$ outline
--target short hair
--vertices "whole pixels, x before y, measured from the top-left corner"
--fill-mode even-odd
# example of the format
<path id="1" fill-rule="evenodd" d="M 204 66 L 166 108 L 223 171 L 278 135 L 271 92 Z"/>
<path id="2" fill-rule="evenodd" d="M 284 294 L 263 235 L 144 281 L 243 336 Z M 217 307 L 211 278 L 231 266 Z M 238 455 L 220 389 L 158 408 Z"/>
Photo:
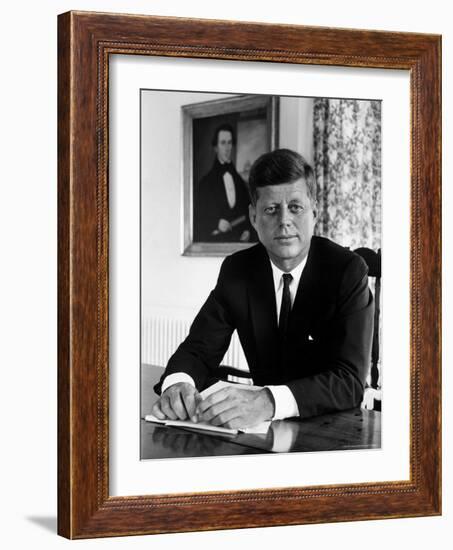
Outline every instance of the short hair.
<path id="1" fill-rule="evenodd" d="M 308 195 L 311 200 L 312 204 L 316 204 L 316 184 L 313 169 L 303 156 L 296 152 L 288 149 L 278 149 L 261 155 L 253 164 L 250 170 L 248 186 L 251 202 L 255 206 L 257 199 L 257 188 L 273 185 L 279 185 L 287 183 L 292 183 L 302 178 L 306 183 Z"/>
<path id="2" fill-rule="evenodd" d="M 229 124 L 225 123 L 220 125 L 216 128 L 212 138 L 211 144 L 213 147 L 217 146 L 219 133 L 222 131 L 227 131 L 231 133 L 233 146 L 234 145 L 236 145 L 236 138 L 235 133 L 232 126 Z"/>

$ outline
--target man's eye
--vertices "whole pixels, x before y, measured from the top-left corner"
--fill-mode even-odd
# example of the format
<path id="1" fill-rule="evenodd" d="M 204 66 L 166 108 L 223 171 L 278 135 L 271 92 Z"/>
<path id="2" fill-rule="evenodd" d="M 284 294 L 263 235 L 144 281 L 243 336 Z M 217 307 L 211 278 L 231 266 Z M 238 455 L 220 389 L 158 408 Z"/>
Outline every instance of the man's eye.
<path id="1" fill-rule="evenodd" d="M 264 209 L 264 212 L 267 214 L 274 214 L 276 211 L 276 207 L 274 206 L 269 206 Z"/>
<path id="2" fill-rule="evenodd" d="M 300 213 L 304 211 L 304 207 L 301 205 L 297 204 L 293 204 L 289 206 L 289 210 L 293 213 L 298 214 L 296 213 Z"/>

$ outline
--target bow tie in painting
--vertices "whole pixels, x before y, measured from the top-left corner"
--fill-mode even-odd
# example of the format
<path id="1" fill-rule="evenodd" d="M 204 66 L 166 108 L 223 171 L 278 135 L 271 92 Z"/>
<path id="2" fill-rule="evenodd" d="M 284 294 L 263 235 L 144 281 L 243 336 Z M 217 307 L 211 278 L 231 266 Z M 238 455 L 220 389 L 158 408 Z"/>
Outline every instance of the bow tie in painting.
<path id="1" fill-rule="evenodd" d="M 232 164 L 230 161 L 229 163 L 225 163 L 221 164 L 221 171 L 222 175 L 227 172 L 233 173 L 232 172 Z"/>

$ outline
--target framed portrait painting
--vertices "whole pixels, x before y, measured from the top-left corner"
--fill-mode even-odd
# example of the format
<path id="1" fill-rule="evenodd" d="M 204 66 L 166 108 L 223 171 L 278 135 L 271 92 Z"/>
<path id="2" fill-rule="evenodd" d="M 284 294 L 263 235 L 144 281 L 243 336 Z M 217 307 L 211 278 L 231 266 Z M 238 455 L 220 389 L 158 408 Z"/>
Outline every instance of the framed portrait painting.
<path id="1" fill-rule="evenodd" d="M 59 373 L 59 497 L 58 528 L 61 536 L 79 538 L 432 515 L 440 513 L 440 37 L 429 35 L 71 12 L 59 16 Z"/>
<path id="2" fill-rule="evenodd" d="M 182 107 L 183 124 L 184 186 L 184 255 L 225 255 L 257 242 L 257 236 L 250 224 L 248 209 L 248 174 L 253 163 L 260 155 L 276 148 L 278 141 L 278 97 L 259 95 L 239 95 L 223 98 L 220 93 L 219 99 L 189 104 Z M 225 190 L 223 179 L 225 173 L 230 174 L 233 181 L 228 194 Z M 221 168 L 229 166 L 228 173 Z"/>

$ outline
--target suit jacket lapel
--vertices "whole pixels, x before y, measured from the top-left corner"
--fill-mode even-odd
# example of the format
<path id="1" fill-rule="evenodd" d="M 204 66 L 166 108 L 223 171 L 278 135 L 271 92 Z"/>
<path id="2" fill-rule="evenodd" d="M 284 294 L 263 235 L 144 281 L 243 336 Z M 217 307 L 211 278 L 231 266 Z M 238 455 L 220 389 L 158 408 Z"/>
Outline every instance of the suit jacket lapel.
<path id="1" fill-rule="evenodd" d="M 289 319 L 289 325 L 288 330 L 291 331 L 297 330 L 300 339 L 305 333 L 306 335 L 311 324 L 311 319 L 316 307 L 317 283 L 318 264 L 316 250 L 316 240 L 312 239 L 306 264 L 302 273 L 294 302 Z"/>
<path id="2" fill-rule="evenodd" d="M 256 344 L 257 362 L 258 371 L 263 372 L 272 368 L 278 353 L 278 331 L 275 293 L 272 272 L 270 261 L 264 247 L 260 246 L 257 250 L 258 253 L 253 272 L 249 280 L 248 290 L 250 311 Z"/>
<path id="3" fill-rule="evenodd" d="M 259 246 L 254 264 L 254 268 L 249 280 L 248 289 L 250 313 L 255 337 L 258 370 L 263 373 L 275 369 L 280 357 L 279 340 L 275 294 L 271 265 L 267 252 L 263 246 Z M 293 333 L 293 337 L 288 338 L 288 342 L 294 342 L 302 338 L 307 338 L 312 322 L 312 318 L 315 311 L 317 296 L 317 276 L 319 268 L 316 239 L 312 239 L 306 265 L 303 271 L 289 319 L 288 331 Z"/>

